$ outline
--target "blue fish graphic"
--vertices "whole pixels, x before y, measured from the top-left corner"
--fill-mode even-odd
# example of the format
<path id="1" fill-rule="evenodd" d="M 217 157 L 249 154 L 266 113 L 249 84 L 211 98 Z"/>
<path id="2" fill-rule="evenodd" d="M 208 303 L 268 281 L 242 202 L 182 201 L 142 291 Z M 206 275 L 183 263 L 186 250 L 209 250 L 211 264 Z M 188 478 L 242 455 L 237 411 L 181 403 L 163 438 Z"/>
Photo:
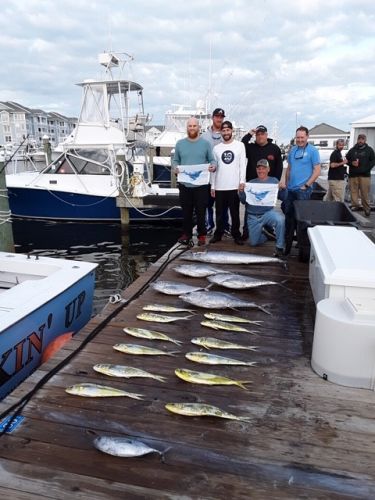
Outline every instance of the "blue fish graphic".
<path id="1" fill-rule="evenodd" d="M 184 171 L 183 173 L 188 176 L 193 180 L 196 180 L 200 175 L 203 171 L 204 170 L 200 170 L 198 171 L 190 172 Z"/>
<path id="2" fill-rule="evenodd" d="M 251 194 L 253 194 L 256 200 L 259 201 L 263 200 L 269 193 L 269 191 L 263 191 L 261 192 L 253 191 L 251 188 L 247 191 Z"/>

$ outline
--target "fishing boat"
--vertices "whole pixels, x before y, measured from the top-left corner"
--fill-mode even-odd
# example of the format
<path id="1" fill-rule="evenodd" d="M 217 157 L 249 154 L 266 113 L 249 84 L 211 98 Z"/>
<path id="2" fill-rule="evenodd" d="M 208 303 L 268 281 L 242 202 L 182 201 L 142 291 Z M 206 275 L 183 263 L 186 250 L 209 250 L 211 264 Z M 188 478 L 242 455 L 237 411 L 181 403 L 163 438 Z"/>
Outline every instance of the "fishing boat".
<path id="1" fill-rule="evenodd" d="M 178 199 L 178 190 L 174 188 L 164 188 L 151 181 L 148 151 L 148 145 L 145 139 L 145 126 L 152 118 L 144 113 L 143 88 L 140 84 L 122 77 L 124 69 L 133 58 L 125 53 L 106 52 L 99 55 L 99 62 L 104 68 L 104 76 L 99 79 L 89 79 L 78 84 L 82 89 L 82 103 L 77 125 L 69 137 L 57 147 L 60 151 L 60 155 L 40 172 L 22 172 L 6 175 L 10 209 L 13 217 L 20 217 L 58 220 L 105 221 L 120 220 L 120 209 L 117 205 L 130 207 L 130 220 L 173 219 L 182 217 Z M 118 202 L 120 198 L 126 201 L 125 205 Z M 120 72 L 116 79 L 115 72 Z"/>
<path id="2" fill-rule="evenodd" d="M 92 312 L 95 272 L 96 264 L 78 261 L 0 252 L 0 399 L 10 392 L 33 372 L 41 364 L 46 361 L 78 332 L 90 319 Z"/>

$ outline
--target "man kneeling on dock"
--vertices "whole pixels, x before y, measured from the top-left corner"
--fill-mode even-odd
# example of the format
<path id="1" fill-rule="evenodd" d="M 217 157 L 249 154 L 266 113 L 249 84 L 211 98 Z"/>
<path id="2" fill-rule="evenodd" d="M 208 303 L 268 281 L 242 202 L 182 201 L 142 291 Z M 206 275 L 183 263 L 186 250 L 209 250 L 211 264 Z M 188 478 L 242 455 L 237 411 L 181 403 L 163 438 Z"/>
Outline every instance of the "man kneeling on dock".
<path id="1" fill-rule="evenodd" d="M 284 254 L 285 240 L 285 219 L 284 214 L 274 208 L 278 195 L 279 179 L 269 176 L 270 167 L 267 159 L 262 159 L 257 162 L 256 170 L 257 174 L 257 178 L 246 184 L 245 192 L 239 194 L 241 202 L 246 204 L 246 211 L 245 215 L 247 222 L 249 233 L 249 244 L 253 246 L 259 245 L 270 239 L 276 240 L 275 256 L 280 257 Z M 274 228 L 275 235 L 266 230 L 264 226 L 270 227 Z"/>

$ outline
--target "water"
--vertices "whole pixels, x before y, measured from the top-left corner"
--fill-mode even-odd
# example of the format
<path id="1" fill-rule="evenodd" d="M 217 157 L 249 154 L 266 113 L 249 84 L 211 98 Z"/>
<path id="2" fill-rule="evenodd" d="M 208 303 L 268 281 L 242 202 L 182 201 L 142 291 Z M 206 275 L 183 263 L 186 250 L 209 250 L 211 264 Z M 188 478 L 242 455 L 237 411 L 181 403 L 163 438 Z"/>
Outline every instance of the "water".
<path id="1" fill-rule="evenodd" d="M 86 223 L 54 222 L 27 220 L 14 220 L 13 225 L 13 233 L 16 253 L 29 253 L 35 255 L 78 260 L 97 263 L 93 314 L 99 313 L 108 302 L 110 296 L 118 293 L 127 287 L 145 271 L 154 262 L 170 249 L 180 234 L 180 223 L 163 223 L 157 222 L 149 223 L 131 224 L 127 233 L 123 231 L 120 223 Z"/>

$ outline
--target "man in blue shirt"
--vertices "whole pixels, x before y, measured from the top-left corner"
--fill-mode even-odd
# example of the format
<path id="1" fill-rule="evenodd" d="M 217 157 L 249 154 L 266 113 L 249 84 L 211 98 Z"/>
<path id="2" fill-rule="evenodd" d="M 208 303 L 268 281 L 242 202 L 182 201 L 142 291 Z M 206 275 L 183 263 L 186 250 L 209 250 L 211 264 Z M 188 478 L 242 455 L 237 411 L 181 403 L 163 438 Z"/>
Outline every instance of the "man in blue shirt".
<path id="1" fill-rule="evenodd" d="M 291 149 L 288 155 L 288 165 L 285 177 L 285 183 L 281 183 L 281 187 L 287 188 L 286 197 L 281 206 L 285 216 L 285 228 L 286 232 L 285 255 L 290 253 L 296 226 L 294 207 L 294 200 L 309 200 L 311 196 L 314 183 L 319 176 L 321 171 L 319 151 L 314 146 L 308 143 L 309 133 L 308 129 L 301 125 L 296 131 L 295 145 Z"/>
<path id="2" fill-rule="evenodd" d="M 179 182 L 179 194 L 180 202 L 183 214 L 183 233 L 178 240 L 179 243 L 187 245 L 192 240 L 193 220 L 194 213 L 195 213 L 197 222 L 198 240 L 198 245 L 204 245 L 206 242 L 206 232 L 205 215 L 208 202 L 209 191 L 208 184 L 197 185 Z M 216 169 L 216 163 L 214 159 L 211 146 L 208 141 L 202 138 L 199 134 L 200 129 L 198 120 L 195 118 L 190 118 L 187 122 L 187 137 L 179 140 L 176 144 L 174 156 L 172 164 L 176 173 L 179 173 L 179 166 L 188 165 L 200 165 L 209 164 L 208 171 L 213 173 Z"/>

